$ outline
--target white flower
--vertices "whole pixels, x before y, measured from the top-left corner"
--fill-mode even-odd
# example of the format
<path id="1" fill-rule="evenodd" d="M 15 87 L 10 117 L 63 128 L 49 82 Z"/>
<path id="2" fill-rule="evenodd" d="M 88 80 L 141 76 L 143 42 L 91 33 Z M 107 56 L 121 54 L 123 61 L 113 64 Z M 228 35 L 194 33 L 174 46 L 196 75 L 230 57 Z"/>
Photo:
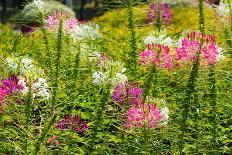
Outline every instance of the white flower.
<path id="1" fill-rule="evenodd" d="M 18 66 L 13 60 L 14 59 L 8 58 L 6 58 L 6 62 L 7 62 L 10 69 L 12 70 L 16 70 Z"/>
<path id="2" fill-rule="evenodd" d="M 21 61 L 22 65 L 23 65 L 23 69 L 28 70 L 34 66 L 32 63 L 33 63 L 33 60 L 27 58 L 23 58 Z"/>
<path id="3" fill-rule="evenodd" d="M 27 86 L 27 85 L 24 79 L 19 77 L 19 79 L 18 84 L 22 86 L 23 88 L 24 89 L 20 91 L 24 94 L 24 95 L 28 93 L 29 89 Z"/>
<path id="4" fill-rule="evenodd" d="M 219 53 L 217 60 L 218 61 L 223 60 L 225 58 L 223 54 L 223 48 L 218 47 L 217 49 Z"/>
<path id="5" fill-rule="evenodd" d="M 217 11 L 220 16 L 229 16 L 230 12 L 229 4 L 219 3 L 221 4 L 217 6 Z"/>
<path id="6" fill-rule="evenodd" d="M 155 42 L 155 38 L 153 36 L 149 36 L 145 38 L 144 41 L 144 43 L 147 45 L 156 43 Z"/>
<path id="7" fill-rule="evenodd" d="M 37 96 L 41 97 L 47 100 L 51 97 L 49 91 L 45 88 L 41 88 L 43 89 L 39 89 L 41 90 L 37 92 L 36 95 Z"/>
<path id="8" fill-rule="evenodd" d="M 105 77 L 103 72 L 95 72 L 95 74 L 94 72 L 92 76 L 93 78 L 94 79 L 92 83 L 97 84 L 98 84 L 98 85 L 104 81 Z"/>
<path id="9" fill-rule="evenodd" d="M 34 0 L 34 3 L 39 10 L 41 10 L 45 5 L 45 3 L 41 0 Z"/>
<path id="10" fill-rule="evenodd" d="M 47 100 L 50 98 L 50 92 L 48 88 L 47 80 L 43 78 L 38 78 L 38 79 L 37 81 L 33 83 L 33 89 L 34 93 L 33 96 L 36 97 L 41 97 Z"/>
<path id="11" fill-rule="evenodd" d="M 167 124 L 169 117 L 169 109 L 166 107 L 163 108 L 162 107 L 160 112 L 161 116 L 161 121 L 165 124 Z"/>
<path id="12" fill-rule="evenodd" d="M 162 45 L 172 46 L 173 44 L 173 40 L 169 37 L 165 38 L 161 41 L 160 45 L 161 44 Z"/>
<path id="13" fill-rule="evenodd" d="M 126 75 L 122 73 L 117 73 L 115 78 L 112 79 L 112 84 L 114 85 L 118 85 L 120 83 L 124 83 L 128 81 L 128 79 Z"/>
<path id="14" fill-rule="evenodd" d="M 154 37 L 152 36 L 157 34 L 153 34 L 144 39 L 144 43 L 147 45 L 152 44 L 159 44 L 169 46 L 173 46 L 173 41 L 169 36 L 168 38 L 165 32 L 162 33 L 165 33 L 157 36 L 158 37 Z M 155 33 L 157 32 L 152 32 Z"/>

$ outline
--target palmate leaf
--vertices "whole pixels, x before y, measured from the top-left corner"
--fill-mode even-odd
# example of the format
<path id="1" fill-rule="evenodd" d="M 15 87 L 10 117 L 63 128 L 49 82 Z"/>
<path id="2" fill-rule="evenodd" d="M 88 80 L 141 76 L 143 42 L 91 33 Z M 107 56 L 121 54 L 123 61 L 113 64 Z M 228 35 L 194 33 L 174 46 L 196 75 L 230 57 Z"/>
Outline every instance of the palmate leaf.
<path id="1" fill-rule="evenodd" d="M 21 12 L 12 17 L 12 18 L 9 20 L 15 24 L 25 24 L 32 23 L 36 22 L 39 10 L 34 2 L 30 3 L 28 3 Z M 42 7 L 40 11 L 46 15 L 48 15 L 55 12 L 59 11 L 60 12 L 65 12 L 69 14 L 70 16 L 75 17 L 75 12 L 71 9 L 65 5 L 57 1 L 49 0 L 43 1 L 45 3 L 44 6 L 46 7 Z"/>

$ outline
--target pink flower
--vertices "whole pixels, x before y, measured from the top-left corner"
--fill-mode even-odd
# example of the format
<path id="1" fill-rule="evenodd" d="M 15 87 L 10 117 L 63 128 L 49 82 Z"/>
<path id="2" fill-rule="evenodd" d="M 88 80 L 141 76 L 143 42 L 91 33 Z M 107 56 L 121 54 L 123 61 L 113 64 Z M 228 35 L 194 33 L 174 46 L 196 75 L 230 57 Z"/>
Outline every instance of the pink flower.
<path id="1" fill-rule="evenodd" d="M 178 61 L 185 62 L 191 62 L 196 59 L 196 54 L 200 47 L 200 43 L 199 42 L 194 40 L 192 41 L 188 40 L 187 38 L 183 38 L 181 42 L 182 42 L 182 45 L 178 48 L 176 50 L 176 58 Z"/>
<path id="2" fill-rule="evenodd" d="M 187 64 L 191 63 L 196 60 L 197 56 L 197 53 L 200 49 L 200 61 L 201 61 L 203 65 L 207 65 L 216 64 L 216 63 L 218 60 L 220 53 L 219 49 L 218 48 L 215 43 L 215 36 L 213 35 L 206 35 L 200 32 L 196 32 L 194 31 L 189 33 L 188 33 L 186 38 L 183 38 L 181 41 L 181 46 L 176 49 L 176 56 L 177 64 L 182 65 L 187 63 Z"/>
<path id="3" fill-rule="evenodd" d="M 50 29 L 56 29 L 59 23 L 59 20 L 53 16 L 48 16 L 48 18 L 46 22 L 46 26 Z"/>
<path id="4" fill-rule="evenodd" d="M 127 82 L 126 84 L 120 84 L 115 87 L 112 97 L 113 101 L 120 104 L 130 103 L 131 104 L 139 106 L 138 105 L 140 104 L 142 95 L 142 89 L 138 87 L 138 84 L 136 83 L 131 83 Z"/>
<path id="5" fill-rule="evenodd" d="M 202 47 L 201 54 L 202 59 L 204 59 L 207 66 L 208 65 L 216 64 L 217 60 L 218 62 L 219 53 L 218 49 L 216 45 L 212 43 L 212 44 L 209 45 L 204 47 L 203 49 Z"/>
<path id="6" fill-rule="evenodd" d="M 160 11 L 161 19 L 166 25 L 170 24 L 172 16 L 171 14 L 169 5 L 167 3 L 159 4 L 153 3 L 150 7 L 150 9 L 148 13 L 148 23 L 152 23 L 157 20 L 158 16 L 158 11 Z"/>
<path id="7" fill-rule="evenodd" d="M 78 23 L 78 20 L 74 18 L 70 18 L 72 19 L 68 19 L 65 23 L 66 29 L 70 30 L 76 27 Z"/>
<path id="8" fill-rule="evenodd" d="M 8 96 L 12 95 L 21 91 L 24 89 L 24 86 L 23 86 L 19 84 L 19 80 L 17 76 L 15 75 L 11 75 L 11 76 L 1 82 L 2 84 L 2 86 L 0 88 L 0 112 L 4 111 L 3 110 L 3 106 L 5 97 Z"/>
<path id="9" fill-rule="evenodd" d="M 157 123 L 161 120 L 161 116 L 160 111 L 161 110 L 157 109 L 156 105 L 152 104 L 142 104 L 144 105 L 135 106 L 131 107 L 127 112 L 127 118 L 126 127 L 129 128 L 141 128 L 145 126 L 150 128 L 154 128 Z"/>
<path id="10" fill-rule="evenodd" d="M 19 84 L 19 80 L 17 76 L 15 75 L 11 75 L 10 77 L 2 81 L 2 89 L 4 89 L 7 95 L 13 95 L 11 94 L 19 92 L 23 90 L 24 86 L 23 86 Z"/>
<path id="11" fill-rule="evenodd" d="M 152 50 L 148 50 L 148 49 L 140 53 L 140 62 L 143 66 L 144 65 L 151 63 L 154 59 L 156 55 L 156 53 Z"/>
<path id="12" fill-rule="evenodd" d="M 64 116 L 64 118 L 57 122 L 56 127 L 57 129 L 66 130 L 73 130 L 81 134 L 83 134 L 88 128 L 88 127 L 87 123 L 83 121 L 81 117 L 77 115 L 68 115 Z"/>
<path id="13" fill-rule="evenodd" d="M 148 49 L 140 53 L 140 62 L 142 65 L 146 65 L 153 64 L 157 67 L 160 68 L 164 68 L 168 70 L 170 70 L 173 66 L 173 58 L 169 51 L 170 50 L 168 46 L 161 45 L 157 44 L 158 45 L 148 45 Z M 155 48 L 155 51 L 154 51 L 150 49 Z"/>

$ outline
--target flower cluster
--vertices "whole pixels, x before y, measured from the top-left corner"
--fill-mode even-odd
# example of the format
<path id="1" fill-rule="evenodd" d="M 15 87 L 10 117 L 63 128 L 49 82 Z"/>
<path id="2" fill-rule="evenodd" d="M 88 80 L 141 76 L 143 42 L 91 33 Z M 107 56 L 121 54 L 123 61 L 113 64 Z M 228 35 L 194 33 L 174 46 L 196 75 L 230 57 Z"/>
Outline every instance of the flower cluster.
<path id="1" fill-rule="evenodd" d="M 161 115 L 160 110 L 155 106 L 157 105 L 151 104 L 143 104 L 139 106 L 134 106 L 130 108 L 127 112 L 127 119 L 126 126 L 129 128 L 133 128 L 131 127 L 138 128 L 145 127 L 154 128 L 157 123 L 161 120 Z"/>
<path id="2" fill-rule="evenodd" d="M 163 22 L 167 25 L 170 24 L 172 16 L 172 14 L 171 14 L 169 5 L 166 3 L 153 3 L 150 7 L 150 9 L 148 13 L 148 23 L 152 23 L 157 20 L 159 12 L 160 10 L 160 17 Z"/>
<path id="3" fill-rule="evenodd" d="M 170 53 L 170 48 L 167 46 L 159 45 L 155 45 L 153 46 L 149 46 L 146 50 L 141 52 L 140 55 L 140 64 L 143 65 L 151 65 L 151 64 L 157 67 L 158 68 L 164 68 L 168 70 L 170 70 L 172 68 L 173 64 L 173 59 Z M 156 50 L 153 50 L 154 49 Z"/>
<path id="4" fill-rule="evenodd" d="M 115 87 L 113 93 L 112 98 L 114 102 L 121 104 L 128 103 L 134 105 L 140 105 L 141 101 L 142 93 L 142 89 L 138 87 L 138 84 L 136 83 L 132 83 L 128 82 L 124 84 L 120 84 Z"/>
<path id="5" fill-rule="evenodd" d="M 208 65 L 216 64 L 221 57 L 222 57 L 221 54 L 222 49 L 218 47 L 217 46 L 215 42 L 215 37 L 212 35 L 206 35 L 199 32 L 191 32 L 187 34 L 186 37 L 180 39 L 181 44 L 180 42 L 179 48 L 178 46 L 176 50 L 176 55 L 177 65 L 192 63 L 192 61 L 196 60 L 197 58 L 197 52 L 200 52 L 200 58 L 202 62 L 202 64 L 207 66 Z"/>
<path id="6" fill-rule="evenodd" d="M 23 94 L 27 94 L 29 90 L 29 83 L 31 83 L 33 97 L 36 99 L 43 99 L 48 100 L 50 97 L 50 92 L 49 87 L 47 83 L 47 80 L 43 78 L 40 77 L 43 76 L 43 70 L 33 65 L 33 60 L 28 58 L 22 58 L 20 61 L 16 59 L 11 58 L 7 58 L 6 61 L 7 66 L 11 72 L 12 72 L 18 75 L 17 78 L 18 79 L 17 81 L 20 86 L 22 86 L 21 93 Z"/>
<path id="7" fill-rule="evenodd" d="M 126 69 L 122 63 L 118 61 L 114 61 L 109 59 L 99 59 L 99 61 L 98 66 L 100 70 L 93 73 L 92 78 L 93 76 L 93 83 L 99 85 L 105 85 L 109 84 L 113 86 L 115 86 L 119 84 L 120 83 L 125 83 L 127 80 L 127 76 L 123 73 L 125 73 Z"/>
<path id="8" fill-rule="evenodd" d="M 66 116 L 57 122 L 56 126 L 54 126 L 58 129 L 65 130 L 73 130 L 81 134 L 85 132 L 88 128 L 88 127 L 87 123 L 83 121 L 81 117 L 77 115 L 66 115 Z"/>
<path id="9" fill-rule="evenodd" d="M 91 39 L 101 38 L 102 37 L 98 32 L 99 27 L 98 25 L 94 25 L 90 23 L 86 23 L 78 21 L 76 18 L 65 17 L 65 18 L 61 20 L 63 20 L 63 24 L 64 28 L 66 34 L 70 35 L 72 38 L 76 40 Z M 46 28 L 49 29 L 53 30 L 53 31 L 57 32 L 59 23 L 60 23 L 60 18 L 55 14 L 48 16 L 48 17 L 46 21 Z"/>
<path id="10" fill-rule="evenodd" d="M 0 111 L 4 110 L 3 109 L 3 106 L 5 97 L 20 93 L 24 90 L 24 86 L 20 84 L 19 78 L 15 75 L 12 75 L 6 79 L 1 81 L 0 92 Z"/>

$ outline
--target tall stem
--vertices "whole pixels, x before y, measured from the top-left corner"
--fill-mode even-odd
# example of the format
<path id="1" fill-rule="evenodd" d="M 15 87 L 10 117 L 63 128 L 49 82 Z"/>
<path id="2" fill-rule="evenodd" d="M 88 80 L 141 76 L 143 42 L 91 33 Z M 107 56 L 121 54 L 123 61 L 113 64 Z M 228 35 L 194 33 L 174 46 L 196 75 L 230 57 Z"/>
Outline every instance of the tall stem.
<path id="1" fill-rule="evenodd" d="M 91 147 L 90 152 L 93 148 L 93 146 L 97 136 L 97 132 L 100 125 L 101 127 L 102 118 L 106 103 L 107 103 L 109 94 L 110 92 L 109 93 L 109 88 L 104 88 L 102 94 L 103 92 L 103 94 L 99 110 L 97 112 L 96 121 L 93 126 L 93 132 L 91 140 Z"/>
<path id="2" fill-rule="evenodd" d="M 184 138 L 187 131 L 186 128 L 188 127 L 187 122 L 188 116 L 189 118 L 189 113 L 192 101 L 193 99 L 194 105 L 195 106 L 199 103 L 196 103 L 198 98 L 196 92 L 196 82 L 198 74 L 198 72 L 200 64 L 200 53 L 202 44 L 201 42 L 200 48 L 197 53 L 197 57 L 193 64 L 190 75 L 187 85 L 186 96 L 185 100 L 184 98 L 182 117 L 181 130 L 180 140 L 179 151 L 182 155 L 183 153 L 184 145 L 185 141 Z M 199 0 L 199 28 L 202 34 L 203 32 L 204 34 L 204 27 L 205 29 L 204 23 L 205 25 L 204 18 L 204 7 L 203 0 Z M 198 121 L 198 115 L 199 114 L 195 115 L 195 119 L 197 118 Z M 196 111 L 197 113 L 199 112 L 197 111 Z M 196 126 L 197 128 L 199 127 L 197 126 Z"/>
<path id="3" fill-rule="evenodd" d="M 63 23 L 64 22 L 60 21 L 58 31 L 57 40 L 57 44 L 56 46 L 57 50 L 55 64 L 55 77 L 53 85 L 53 87 L 54 91 L 53 89 L 52 100 L 53 108 L 55 108 L 55 105 L 57 101 L 57 97 L 58 85 L 59 74 L 60 68 L 60 62 L 62 47 L 62 27 Z"/>
<path id="4" fill-rule="evenodd" d="M 133 68 L 133 72 L 134 71 L 136 70 L 137 62 L 136 64 L 137 60 L 137 43 L 136 30 L 135 32 L 136 27 L 134 19 L 133 8 L 133 0 L 126 0 L 127 7 L 128 13 L 128 20 L 130 32 L 131 34 L 130 39 L 131 53 L 129 57 L 129 62 L 132 62 L 132 65 L 130 64 Z"/>
<path id="5" fill-rule="evenodd" d="M 45 45 L 46 54 L 45 58 L 46 62 L 46 66 L 47 64 L 50 69 L 52 73 L 51 57 L 51 54 L 48 40 L 47 33 L 45 27 L 44 19 L 44 15 L 41 11 L 40 14 L 41 22 L 40 20 L 41 25 L 40 29 L 42 33 L 43 41 Z"/>
<path id="6" fill-rule="evenodd" d="M 29 123 L 31 119 L 31 106 L 33 101 L 32 88 L 32 83 L 31 85 L 32 81 L 30 79 L 29 82 L 29 91 L 27 97 L 25 109 L 25 119 L 26 117 L 25 124 L 25 131 L 28 132 L 29 128 Z M 25 154 L 28 154 L 28 133 L 25 133 L 26 137 L 25 138 L 25 149 L 24 147 L 25 151 Z"/>

